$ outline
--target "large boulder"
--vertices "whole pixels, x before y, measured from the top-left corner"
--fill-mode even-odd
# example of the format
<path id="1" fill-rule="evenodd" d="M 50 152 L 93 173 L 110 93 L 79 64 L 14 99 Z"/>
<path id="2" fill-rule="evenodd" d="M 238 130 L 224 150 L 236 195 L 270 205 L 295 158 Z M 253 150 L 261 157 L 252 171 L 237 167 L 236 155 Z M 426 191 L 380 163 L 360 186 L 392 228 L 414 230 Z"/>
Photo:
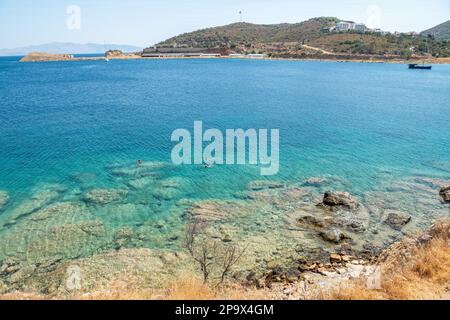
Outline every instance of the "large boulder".
<path id="1" fill-rule="evenodd" d="M 320 206 L 331 209 L 338 209 L 342 208 L 350 210 L 353 210 L 359 207 L 359 204 L 357 200 L 352 197 L 349 193 L 345 192 L 335 192 L 327 191 L 324 195 L 323 202 L 318 205 Z"/>
<path id="2" fill-rule="evenodd" d="M 400 230 L 407 224 L 411 221 L 411 216 L 408 215 L 404 213 L 395 211 L 389 211 L 387 214 L 387 219 L 386 217 L 385 223 L 395 230 Z"/>
<path id="3" fill-rule="evenodd" d="M 449 185 L 442 187 L 439 193 L 441 197 L 442 197 L 445 202 L 450 202 L 450 185 Z"/>

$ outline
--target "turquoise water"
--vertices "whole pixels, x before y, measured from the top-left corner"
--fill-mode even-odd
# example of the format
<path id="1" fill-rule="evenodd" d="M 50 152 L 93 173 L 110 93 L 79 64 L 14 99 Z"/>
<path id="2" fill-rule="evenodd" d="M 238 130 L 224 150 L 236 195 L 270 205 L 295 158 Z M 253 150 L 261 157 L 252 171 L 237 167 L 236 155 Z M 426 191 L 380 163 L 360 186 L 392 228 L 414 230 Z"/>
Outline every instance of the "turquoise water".
<path id="1" fill-rule="evenodd" d="M 267 179 L 295 183 L 311 177 L 328 176 L 343 182 L 337 186 L 359 196 L 397 180 L 415 176 L 450 179 L 450 65 L 435 65 L 432 71 L 410 71 L 405 65 L 319 62 L 228 60 L 145 60 L 104 62 L 100 61 L 38 63 L 18 63 L 16 58 L 0 58 L 0 190 L 6 191 L 10 198 L 0 215 L 1 229 L 0 234 L 7 235 L 11 228 L 8 221 L 21 219 L 28 214 L 21 206 L 42 191 L 57 191 L 55 197 L 36 208 L 66 201 L 84 203 L 86 192 L 101 188 L 126 190 L 126 197 L 120 205 L 131 204 L 126 214 L 114 215 L 103 207 L 91 207 L 88 214 L 112 226 L 138 225 L 152 219 L 162 219 L 176 209 L 180 199 L 232 199 L 245 189 L 249 182 L 262 179 L 256 166 L 217 166 L 209 170 L 199 166 L 174 167 L 170 164 L 171 132 L 178 128 L 193 129 L 194 120 L 202 120 L 205 128 L 276 128 L 280 129 L 280 173 Z M 135 164 L 139 158 L 145 161 L 145 174 L 140 174 Z"/>

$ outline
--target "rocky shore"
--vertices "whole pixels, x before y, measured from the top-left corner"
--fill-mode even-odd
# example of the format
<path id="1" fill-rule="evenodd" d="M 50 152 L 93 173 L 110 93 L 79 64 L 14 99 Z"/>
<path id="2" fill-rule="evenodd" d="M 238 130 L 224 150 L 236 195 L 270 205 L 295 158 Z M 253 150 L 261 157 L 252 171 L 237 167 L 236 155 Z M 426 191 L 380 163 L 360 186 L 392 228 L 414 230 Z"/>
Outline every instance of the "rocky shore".
<path id="1" fill-rule="evenodd" d="M 396 57 L 382 56 L 345 55 L 307 55 L 303 56 L 293 55 L 292 56 L 286 55 L 284 56 L 277 56 L 262 58 L 258 58 L 258 60 L 276 60 L 303 61 L 311 60 L 316 61 L 345 62 L 374 63 L 395 63 L 400 64 L 421 63 L 423 62 L 427 64 L 450 64 L 450 58 L 430 58 L 426 57 L 420 58 L 404 59 Z M 105 53 L 105 57 L 74 57 L 73 55 L 65 54 L 31 53 L 20 60 L 20 62 L 40 62 L 63 61 L 81 61 L 104 60 L 106 56 L 110 60 L 125 60 L 148 59 L 152 60 L 157 59 L 231 59 L 237 59 L 230 56 L 222 56 L 218 57 L 212 56 L 186 57 L 188 58 L 174 57 L 160 57 L 154 58 L 148 57 L 144 57 L 139 53 L 124 53 L 119 50 L 111 50 Z M 245 55 L 244 57 L 239 57 L 239 59 L 245 59 Z"/>
<path id="2" fill-rule="evenodd" d="M 73 189 L 55 184 L 39 186 L 27 201 L 12 204 L 7 193 L 1 193 L 2 204 L 9 209 L 3 217 L 0 238 L 0 293 L 19 291 L 36 292 L 53 298 L 110 289 L 118 278 L 135 283 L 137 290 L 148 288 L 161 289 L 182 274 L 201 274 L 199 266 L 186 249 L 186 226 L 198 224 L 198 238 L 217 250 L 209 257 L 220 262 L 226 252 L 245 250 L 245 254 L 233 264 L 226 280 L 263 289 L 278 283 L 297 283 L 315 275 L 337 277 L 373 271 L 372 264 L 387 247 L 429 227 L 431 223 L 449 215 L 448 192 L 449 181 L 445 180 L 417 177 L 393 182 L 364 194 L 357 195 L 338 190 L 350 190 L 350 183 L 342 178 L 330 176 L 309 178 L 302 181 L 251 181 L 245 190 L 228 199 L 191 199 L 182 197 L 191 190 L 189 182 L 180 177 L 167 177 L 162 173 L 170 169 L 170 164 L 159 162 L 145 162 L 140 165 L 112 165 L 104 169 L 115 182 L 116 188 L 99 188 L 94 186 L 95 175 L 79 173 L 70 176 L 78 187 Z M 74 266 L 82 270 L 82 285 L 76 292 L 66 289 L 67 271 Z M 220 263 L 215 263 L 210 271 L 210 281 L 215 282 L 220 278 Z"/>

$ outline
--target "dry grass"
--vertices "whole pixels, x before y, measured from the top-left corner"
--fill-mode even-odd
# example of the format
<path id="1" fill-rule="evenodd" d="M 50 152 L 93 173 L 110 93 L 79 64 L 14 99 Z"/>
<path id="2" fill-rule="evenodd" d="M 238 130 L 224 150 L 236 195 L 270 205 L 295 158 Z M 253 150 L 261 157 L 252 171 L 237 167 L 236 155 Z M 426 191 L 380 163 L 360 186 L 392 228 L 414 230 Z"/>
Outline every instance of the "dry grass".
<path id="1" fill-rule="evenodd" d="M 425 244 L 420 244 L 414 240 L 405 240 L 392 246 L 380 257 L 380 265 L 382 272 L 381 290 L 370 290 L 362 279 L 348 282 L 330 292 L 322 292 L 310 298 L 340 300 L 399 300 L 422 299 L 450 299 L 450 247 L 449 243 L 450 225 L 450 220 L 437 223 L 427 234 L 434 237 Z M 133 277 L 125 276 L 113 284 L 110 290 L 99 291 L 85 295 L 64 297 L 68 299 L 91 300 L 265 300 L 280 296 L 268 289 L 257 289 L 247 288 L 237 285 L 226 285 L 214 288 L 204 284 L 201 278 L 190 275 L 172 282 L 166 289 L 161 290 L 149 289 L 142 289 L 138 280 Z M 0 300 L 39 300 L 48 299 L 48 297 L 27 293 L 13 293 L 1 296 Z"/>
<path id="2" fill-rule="evenodd" d="M 430 299 L 449 299 L 450 271 L 450 250 L 449 239 L 450 221 L 444 221 L 436 224 L 430 232 L 433 237 L 431 241 L 424 245 L 418 244 L 411 248 L 410 255 L 408 259 L 396 264 L 390 263 L 382 263 L 382 281 L 380 290 L 369 290 L 362 281 L 356 281 L 345 286 L 334 290 L 331 294 L 323 295 L 326 299 L 349 300 L 407 300 Z M 389 254 L 395 256 L 395 251 Z M 402 251 L 402 256 L 406 253 Z"/>
<path id="3" fill-rule="evenodd" d="M 171 284 L 169 288 L 161 298 L 167 300 L 250 300 L 248 299 L 257 300 L 263 300 L 267 297 L 267 293 L 263 290 L 251 289 L 236 285 L 222 286 L 218 288 L 212 288 L 202 283 L 201 279 L 195 277 L 191 277 L 183 279 Z"/>

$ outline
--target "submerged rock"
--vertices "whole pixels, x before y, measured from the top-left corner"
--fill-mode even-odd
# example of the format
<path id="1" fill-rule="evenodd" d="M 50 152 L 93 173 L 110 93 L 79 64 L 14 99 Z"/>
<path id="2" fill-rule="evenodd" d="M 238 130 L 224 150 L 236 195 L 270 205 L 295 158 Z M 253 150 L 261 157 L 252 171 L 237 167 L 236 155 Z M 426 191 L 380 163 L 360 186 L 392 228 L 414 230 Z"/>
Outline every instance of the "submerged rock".
<path id="1" fill-rule="evenodd" d="M 0 263 L 0 276 L 8 276 L 20 270 L 20 262 L 18 259 L 14 258 L 6 258 L 5 260 Z"/>
<path id="2" fill-rule="evenodd" d="M 357 208 L 358 208 L 359 204 L 357 200 L 353 198 L 352 198 L 350 194 L 346 192 L 335 192 L 327 191 L 324 195 L 323 202 L 318 205 L 320 206 L 331 209 L 340 208 L 344 208 L 349 210 L 353 210 Z"/>
<path id="3" fill-rule="evenodd" d="M 441 197 L 442 197 L 445 202 L 450 202 L 450 185 L 449 185 L 442 187 L 439 193 Z"/>
<path id="4" fill-rule="evenodd" d="M 244 204 L 228 201 L 211 200 L 209 201 L 202 201 L 195 204 L 186 211 L 190 219 L 194 221 L 201 222 L 209 222 L 233 220 L 237 218 L 245 215 L 249 213 L 248 208 Z"/>
<path id="5" fill-rule="evenodd" d="M 139 164 L 140 165 L 135 164 L 128 166 L 112 167 L 111 173 L 116 176 L 123 177 L 142 177 L 150 175 L 154 175 L 156 171 L 160 170 L 168 166 L 168 163 L 160 162 L 143 162 Z"/>
<path id="6" fill-rule="evenodd" d="M 253 181 L 248 184 L 248 189 L 254 191 L 259 191 L 267 189 L 280 189 L 285 187 L 285 184 L 281 182 L 277 182 L 261 180 L 256 180 L 258 181 Z"/>
<path id="7" fill-rule="evenodd" d="M 7 204 L 9 200 L 9 196 L 7 192 L 5 191 L 0 191 L 0 210 Z"/>
<path id="8" fill-rule="evenodd" d="M 91 203 L 103 205 L 118 201 L 124 198 L 127 194 L 127 190 L 117 189 L 95 189 L 90 191 L 85 194 L 84 198 L 86 201 Z"/>
<path id="9" fill-rule="evenodd" d="M 130 245 L 131 244 L 134 233 L 134 231 L 129 227 L 125 227 L 120 229 L 115 233 L 114 238 L 115 245 L 116 249 L 119 249 Z"/>
<path id="10" fill-rule="evenodd" d="M 177 189 L 171 188 L 158 188 L 154 190 L 152 194 L 156 199 L 161 200 L 165 200 L 167 201 L 172 200 L 178 196 L 179 195 L 179 191 Z"/>
<path id="11" fill-rule="evenodd" d="M 65 218 L 78 214 L 82 213 L 83 206 L 79 203 L 67 202 L 59 203 L 53 204 L 36 212 L 32 214 L 31 220 L 36 221 L 40 221 L 49 219 L 54 217 Z"/>
<path id="12" fill-rule="evenodd" d="M 307 215 L 299 218 L 298 221 L 299 223 L 304 225 L 304 224 L 316 227 L 323 228 L 329 226 L 329 225 L 334 223 L 333 219 L 332 217 L 320 218 L 311 215 Z"/>
<path id="13" fill-rule="evenodd" d="M 350 237 L 343 233 L 341 230 L 337 229 L 331 229 L 321 232 L 320 231 L 320 236 L 326 241 L 330 242 L 337 243 L 337 244 L 344 240 L 350 239 Z"/>
<path id="14" fill-rule="evenodd" d="M 303 184 L 303 186 L 314 187 L 320 187 L 325 185 L 329 183 L 329 182 L 327 179 L 318 177 L 314 177 L 307 179 Z"/>
<path id="15" fill-rule="evenodd" d="M 408 215 L 402 212 L 394 211 L 389 211 L 387 214 L 387 219 L 386 217 L 385 223 L 395 230 L 400 230 L 407 224 L 411 221 L 411 216 Z"/>
<path id="16" fill-rule="evenodd" d="M 33 194 L 32 198 L 25 201 L 19 206 L 12 210 L 11 216 L 11 220 L 16 220 L 24 216 L 29 215 L 54 201 L 60 196 L 60 192 L 46 190 Z"/>
<path id="17" fill-rule="evenodd" d="M 131 188 L 138 189 L 142 189 L 150 185 L 151 184 L 155 183 L 155 181 L 154 177 L 150 176 L 146 176 L 141 178 L 131 180 L 127 183 Z"/>

